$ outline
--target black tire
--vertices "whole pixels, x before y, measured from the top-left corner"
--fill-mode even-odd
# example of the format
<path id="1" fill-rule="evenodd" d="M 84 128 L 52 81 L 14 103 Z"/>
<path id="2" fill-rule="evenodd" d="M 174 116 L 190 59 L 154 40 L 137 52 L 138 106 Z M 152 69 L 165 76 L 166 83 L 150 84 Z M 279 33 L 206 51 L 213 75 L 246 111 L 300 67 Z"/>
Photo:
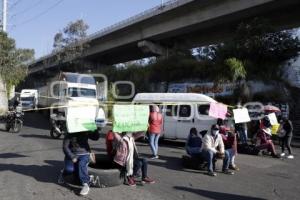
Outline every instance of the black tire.
<path id="1" fill-rule="evenodd" d="M 203 160 L 191 157 L 192 156 L 187 155 L 183 155 L 182 158 L 182 164 L 184 168 L 190 169 L 201 170 L 205 169 L 206 165 L 206 164 Z"/>
<path id="2" fill-rule="evenodd" d="M 19 133 L 23 125 L 23 122 L 20 120 L 15 120 L 15 122 L 14 122 L 12 127 L 11 128 L 12 133 Z"/>
<path id="3" fill-rule="evenodd" d="M 52 127 L 50 131 L 50 136 L 54 139 L 59 139 L 60 138 L 62 134 L 57 132 L 58 131 L 54 131 L 56 130 Z"/>
<path id="4" fill-rule="evenodd" d="M 93 179 L 91 185 L 94 187 L 104 188 L 109 187 L 117 186 L 123 184 L 124 180 L 124 175 L 123 177 L 120 170 L 113 167 L 113 163 L 112 162 L 108 157 L 107 155 L 101 154 L 96 154 L 96 164 L 90 164 L 88 169 L 90 175 L 93 175 Z"/>

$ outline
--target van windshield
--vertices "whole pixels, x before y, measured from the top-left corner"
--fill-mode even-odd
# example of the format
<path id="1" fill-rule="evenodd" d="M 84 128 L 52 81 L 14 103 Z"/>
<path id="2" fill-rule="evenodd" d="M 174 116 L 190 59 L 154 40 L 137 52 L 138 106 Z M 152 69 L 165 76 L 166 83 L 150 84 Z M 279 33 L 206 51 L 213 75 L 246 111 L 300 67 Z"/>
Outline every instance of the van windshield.
<path id="1" fill-rule="evenodd" d="M 79 88 L 68 88 L 68 95 L 71 97 L 85 97 L 96 98 L 96 91 L 95 89 Z"/>
<path id="2" fill-rule="evenodd" d="M 34 97 L 21 97 L 20 100 L 23 101 L 34 101 Z"/>

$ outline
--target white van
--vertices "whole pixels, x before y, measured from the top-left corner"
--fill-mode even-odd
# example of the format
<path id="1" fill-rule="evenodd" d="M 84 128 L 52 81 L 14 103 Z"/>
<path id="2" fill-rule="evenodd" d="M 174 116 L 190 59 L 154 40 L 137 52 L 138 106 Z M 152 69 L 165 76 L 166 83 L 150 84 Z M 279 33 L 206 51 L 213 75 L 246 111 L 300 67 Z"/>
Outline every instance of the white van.
<path id="1" fill-rule="evenodd" d="M 160 108 L 162 112 L 164 121 L 163 128 L 162 137 L 169 139 L 186 139 L 188 135 L 191 128 L 194 127 L 198 130 L 198 132 L 205 130 L 210 130 L 211 125 L 216 123 L 216 119 L 212 117 L 208 116 L 211 101 L 212 102 L 217 102 L 212 98 L 203 94 L 191 93 L 140 93 L 135 96 L 132 103 L 137 104 L 157 104 Z"/>

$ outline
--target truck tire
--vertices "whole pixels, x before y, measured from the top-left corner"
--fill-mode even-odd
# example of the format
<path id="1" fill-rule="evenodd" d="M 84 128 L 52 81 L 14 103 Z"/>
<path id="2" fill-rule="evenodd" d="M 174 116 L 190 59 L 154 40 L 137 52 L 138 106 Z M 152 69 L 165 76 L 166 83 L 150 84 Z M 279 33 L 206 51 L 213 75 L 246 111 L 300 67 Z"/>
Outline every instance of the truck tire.
<path id="1" fill-rule="evenodd" d="M 124 176 L 121 173 L 120 169 L 114 168 L 113 165 L 112 161 L 109 159 L 107 155 L 101 154 L 95 154 L 96 159 L 96 163 L 94 164 L 90 164 L 88 170 L 90 175 L 92 175 L 91 186 L 95 187 L 102 188 L 117 186 L 123 184 L 124 180 Z"/>

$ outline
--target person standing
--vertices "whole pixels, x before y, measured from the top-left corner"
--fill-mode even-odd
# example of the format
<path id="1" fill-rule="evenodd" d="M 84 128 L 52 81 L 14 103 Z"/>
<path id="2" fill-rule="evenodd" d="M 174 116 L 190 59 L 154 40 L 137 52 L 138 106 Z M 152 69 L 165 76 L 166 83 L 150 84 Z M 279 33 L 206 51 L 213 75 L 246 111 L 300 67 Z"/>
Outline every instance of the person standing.
<path id="1" fill-rule="evenodd" d="M 150 112 L 148 129 L 149 137 L 149 141 L 152 153 L 152 155 L 151 159 L 155 159 L 159 158 L 158 153 L 158 141 L 161 133 L 163 122 L 163 117 L 161 113 L 159 111 L 159 107 L 156 105 L 151 105 L 150 108 Z"/>
<path id="2" fill-rule="evenodd" d="M 285 117 L 282 121 L 281 119 L 281 129 L 279 131 L 282 133 L 278 135 L 281 135 L 280 139 L 281 143 L 281 149 L 282 153 L 280 154 L 282 157 L 285 156 L 285 147 L 287 147 L 289 155 L 287 157 L 288 159 L 292 159 L 295 157 L 292 154 L 291 146 L 291 142 L 293 134 L 293 126 L 291 121 L 286 118 Z"/>

